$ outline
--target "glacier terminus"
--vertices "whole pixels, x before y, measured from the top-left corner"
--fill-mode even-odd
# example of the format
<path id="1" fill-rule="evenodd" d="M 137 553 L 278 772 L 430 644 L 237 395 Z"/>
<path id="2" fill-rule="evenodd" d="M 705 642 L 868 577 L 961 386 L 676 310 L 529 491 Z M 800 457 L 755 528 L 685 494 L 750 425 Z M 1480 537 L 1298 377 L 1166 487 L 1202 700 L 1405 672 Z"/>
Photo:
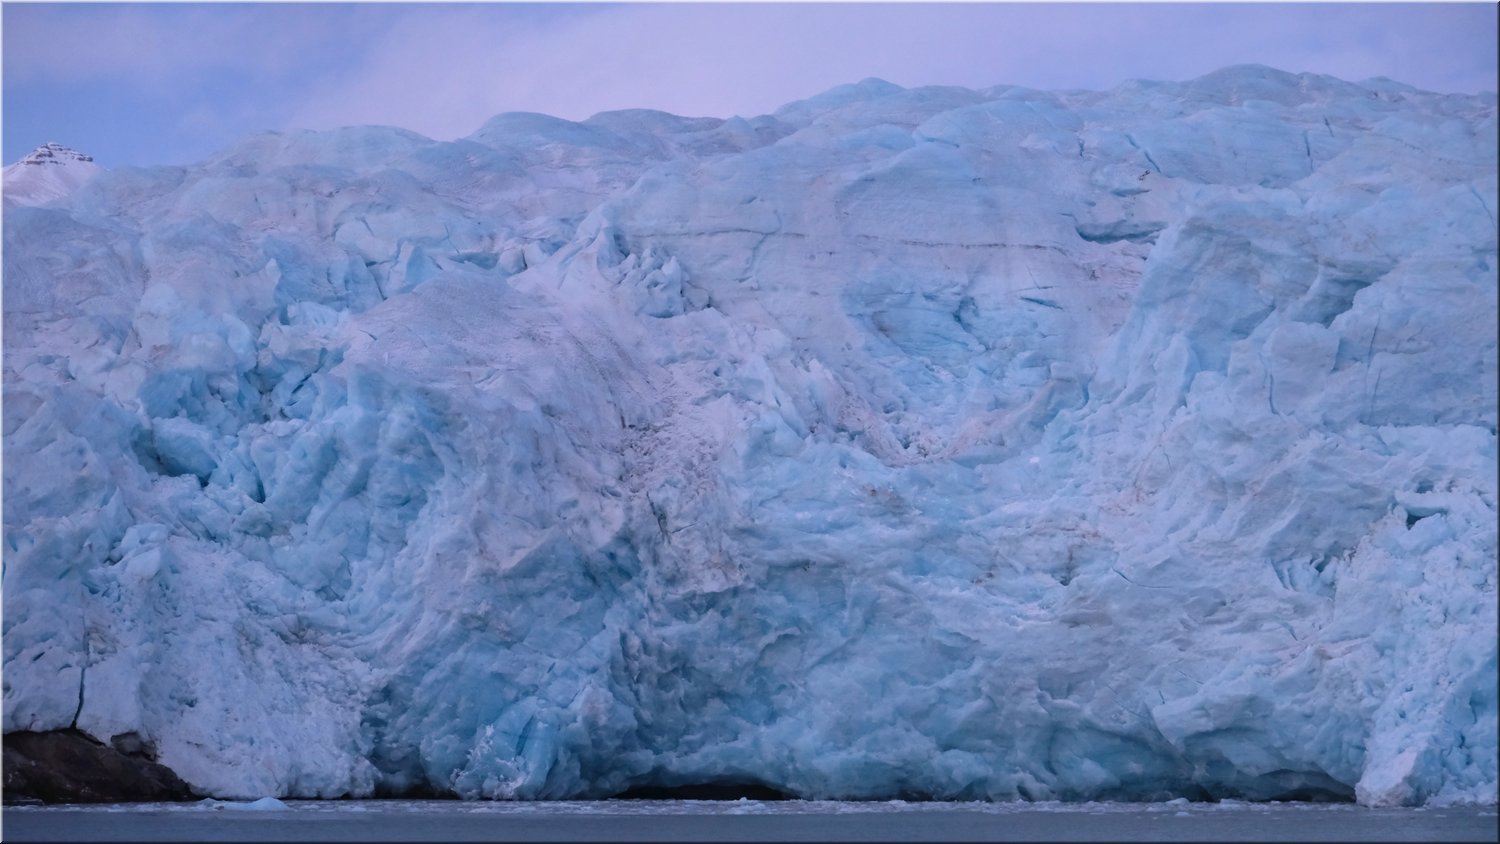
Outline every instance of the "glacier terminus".
<path id="1" fill-rule="evenodd" d="M 1186 82 L 1133 81 L 1104 92 L 846 85 L 755 118 L 689 118 L 638 109 L 578 121 L 507 112 L 451 143 L 384 126 L 260 134 L 193 166 L 104 169 L 62 147 L 6 176 L 4 218 L 4 730 L 130 737 L 205 796 L 299 798 L 437 793 L 469 798 L 594 799 L 650 787 L 759 786 L 810 799 L 1078 800 L 1327 799 L 1383 807 L 1497 802 L 1497 99 L 1239 65 Z"/>

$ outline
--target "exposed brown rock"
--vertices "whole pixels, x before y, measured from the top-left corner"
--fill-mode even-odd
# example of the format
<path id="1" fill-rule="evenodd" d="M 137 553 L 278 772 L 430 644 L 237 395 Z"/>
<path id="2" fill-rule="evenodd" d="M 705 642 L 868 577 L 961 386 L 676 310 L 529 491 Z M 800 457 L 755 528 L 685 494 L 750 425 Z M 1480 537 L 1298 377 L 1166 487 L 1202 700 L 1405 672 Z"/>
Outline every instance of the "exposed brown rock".
<path id="1" fill-rule="evenodd" d="M 90 802 L 167 801 L 191 800 L 199 796 L 170 769 L 153 761 L 151 749 L 132 734 L 116 737 L 115 747 L 108 746 L 77 730 L 66 729 L 46 732 L 16 732 L 5 734 L 3 740 L 4 799 L 8 802 L 23 802 L 28 798 L 51 802 Z"/>

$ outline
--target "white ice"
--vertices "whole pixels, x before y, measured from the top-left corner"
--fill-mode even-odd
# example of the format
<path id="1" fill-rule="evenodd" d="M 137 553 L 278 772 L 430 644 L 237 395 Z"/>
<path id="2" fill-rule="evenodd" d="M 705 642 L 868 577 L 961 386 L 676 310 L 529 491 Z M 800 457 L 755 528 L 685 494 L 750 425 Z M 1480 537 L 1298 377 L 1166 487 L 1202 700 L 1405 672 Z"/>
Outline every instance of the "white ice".
<path id="1" fill-rule="evenodd" d="M 1132 82 L 1103 93 L 849 85 L 754 119 L 693 119 L 640 110 L 573 121 L 509 113 L 451 144 L 386 127 L 260 135 L 193 167 L 107 170 L 49 206 L 4 209 L 4 729 L 139 733 L 181 777 L 216 798 L 369 796 L 423 784 L 470 798 L 599 798 L 636 787 L 760 782 L 809 799 L 1113 799 L 1351 797 L 1373 806 L 1496 802 L 1497 100 L 1239 66 L 1184 83 Z"/>

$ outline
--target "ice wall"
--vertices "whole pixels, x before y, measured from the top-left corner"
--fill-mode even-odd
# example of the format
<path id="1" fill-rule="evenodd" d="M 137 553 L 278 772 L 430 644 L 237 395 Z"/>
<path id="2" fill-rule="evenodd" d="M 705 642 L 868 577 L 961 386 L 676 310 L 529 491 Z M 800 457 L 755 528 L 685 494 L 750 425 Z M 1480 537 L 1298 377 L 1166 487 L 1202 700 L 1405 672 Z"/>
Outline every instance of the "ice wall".
<path id="1" fill-rule="evenodd" d="M 452 144 L 381 128 L 261 135 L 194 167 L 109 171 L 53 206 L 7 209 L 4 225 L 4 729 L 139 733 L 183 779 L 218 797 L 371 795 L 424 786 L 473 798 L 601 797 L 642 786 L 760 782 L 804 797 L 1058 799 L 1353 797 L 1371 805 L 1496 801 L 1496 100 L 1238 66 L 1186 83 L 1133 82 L 1103 93 L 849 85 L 749 121 L 618 111 L 581 122 L 507 114 Z"/>

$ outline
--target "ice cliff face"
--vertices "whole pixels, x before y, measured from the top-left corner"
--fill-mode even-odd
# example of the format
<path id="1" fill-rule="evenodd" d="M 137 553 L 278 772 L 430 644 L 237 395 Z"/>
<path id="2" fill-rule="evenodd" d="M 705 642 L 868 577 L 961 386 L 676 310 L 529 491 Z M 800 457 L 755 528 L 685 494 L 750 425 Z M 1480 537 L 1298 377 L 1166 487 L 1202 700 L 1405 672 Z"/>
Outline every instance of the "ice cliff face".
<path id="1" fill-rule="evenodd" d="M 4 238 L 4 729 L 137 733 L 185 780 L 219 797 L 369 795 L 425 785 L 469 797 L 607 796 L 633 787 L 757 781 L 806 797 L 1060 799 L 1352 797 L 1371 805 L 1496 801 L 1496 100 L 1240 66 L 1182 84 L 1133 82 L 1104 93 L 850 85 L 748 121 L 617 111 L 579 122 L 506 113 L 452 144 L 379 127 L 258 136 L 195 167 L 110 170 L 51 208 L 6 208 Z"/>

